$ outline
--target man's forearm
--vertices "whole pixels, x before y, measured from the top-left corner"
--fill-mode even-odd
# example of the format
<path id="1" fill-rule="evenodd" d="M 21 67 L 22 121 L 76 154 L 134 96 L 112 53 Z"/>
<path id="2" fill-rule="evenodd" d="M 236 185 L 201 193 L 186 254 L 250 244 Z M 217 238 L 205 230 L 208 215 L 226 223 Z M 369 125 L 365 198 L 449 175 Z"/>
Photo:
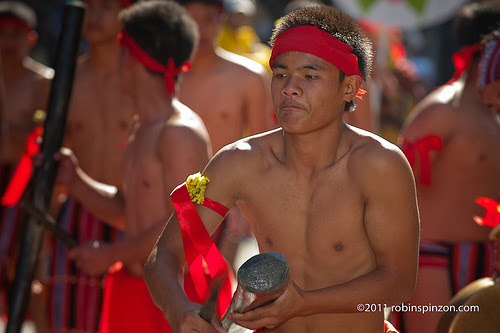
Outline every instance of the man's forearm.
<path id="1" fill-rule="evenodd" d="M 118 192 L 116 187 L 100 183 L 92 179 L 82 171 L 78 171 L 80 179 L 69 187 L 70 195 L 79 201 L 89 210 L 95 215 L 102 220 L 114 227 L 120 229 L 124 229 L 124 212 L 125 214 L 124 200 Z"/>
<path id="2" fill-rule="evenodd" d="M 172 252 L 167 249 L 159 247 L 155 245 L 144 267 L 144 277 L 152 298 L 155 303 L 162 311 L 169 322 L 176 317 L 176 309 L 186 308 L 191 303 L 187 297 L 182 286 L 183 276 L 182 266 L 176 256 Z"/>
<path id="3" fill-rule="evenodd" d="M 358 304 L 381 304 L 381 308 L 385 305 L 389 306 L 399 304 L 407 300 L 411 295 L 415 284 L 408 282 L 409 279 L 405 279 L 397 275 L 385 268 L 378 268 L 373 271 L 343 284 L 338 285 L 316 290 L 308 291 L 303 292 L 305 308 L 300 315 L 305 316 L 320 313 L 354 313 L 359 312 Z"/>

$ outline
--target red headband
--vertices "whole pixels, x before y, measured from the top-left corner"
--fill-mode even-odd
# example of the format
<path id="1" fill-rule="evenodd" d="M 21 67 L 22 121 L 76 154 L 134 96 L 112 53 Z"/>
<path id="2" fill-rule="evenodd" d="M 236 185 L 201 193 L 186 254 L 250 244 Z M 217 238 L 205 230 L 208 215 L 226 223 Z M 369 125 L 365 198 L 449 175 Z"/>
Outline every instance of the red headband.
<path id="1" fill-rule="evenodd" d="M 480 64 L 480 71 L 478 83 L 479 83 L 479 90 L 482 91 L 486 85 L 500 79 L 500 44 L 499 40 L 494 40 L 487 44 L 483 52 L 483 55 Z"/>
<path id="2" fill-rule="evenodd" d="M 124 8 L 125 6 L 125 8 L 130 6 L 131 4 L 132 6 L 133 1 L 131 0 L 120 0 L 121 3 Z"/>
<path id="3" fill-rule="evenodd" d="M 338 39 L 327 32 L 314 26 L 298 26 L 289 29 L 281 33 L 277 38 L 274 43 L 269 63 L 272 68 L 276 56 L 280 53 L 287 51 L 297 51 L 311 54 L 321 58 L 333 64 L 341 71 L 347 75 L 357 75 L 363 78 L 358 66 L 358 57 L 352 53 L 352 47 L 342 42 Z"/>
<path id="4" fill-rule="evenodd" d="M 122 32 L 117 36 L 121 46 L 127 48 L 132 56 L 140 63 L 153 72 L 158 72 L 164 74 L 167 92 L 172 96 L 175 92 L 175 77 L 181 73 L 187 71 L 191 66 L 188 60 L 181 66 L 175 69 L 174 59 L 169 57 L 167 66 L 161 64 L 144 51 L 127 33 L 123 28 Z"/>
<path id="5" fill-rule="evenodd" d="M 457 80 L 468 67 L 472 61 L 473 57 L 476 53 L 480 51 L 480 44 L 476 43 L 466 47 L 453 54 L 452 59 L 455 68 L 455 72 L 450 80 L 445 84 L 451 84 Z"/>
<path id="6" fill-rule="evenodd" d="M 28 33 L 32 31 L 33 29 L 27 23 L 22 20 L 18 18 L 12 17 L 8 17 L 10 18 L 0 18 L 0 27 L 6 27 L 11 26 L 19 29 L 24 31 Z"/>

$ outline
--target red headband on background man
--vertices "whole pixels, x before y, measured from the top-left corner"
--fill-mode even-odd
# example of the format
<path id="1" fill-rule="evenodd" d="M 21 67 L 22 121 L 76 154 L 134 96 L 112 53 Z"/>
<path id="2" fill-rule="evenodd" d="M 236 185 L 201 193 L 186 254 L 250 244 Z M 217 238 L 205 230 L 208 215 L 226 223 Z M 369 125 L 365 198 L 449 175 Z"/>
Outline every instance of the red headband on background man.
<path id="1" fill-rule="evenodd" d="M 281 33 L 277 38 L 274 43 L 269 63 L 272 68 L 276 56 L 280 53 L 287 51 L 297 51 L 311 54 L 321 58 L 329 62 L 335 66 L 341 71 L 347 75 L 357 75 L 363 79 L 363 77 L 359 69 L 357 56 L 352 53 L 352 47 L 344 43 L 327 32 L 314 26 L 298 26 L 289 29 Z"/>
<path id="2" fill-rule="evenodd" d="M 450 80 L 445 84 L 451 84 L 455 82 L 460 77 L 470 64 L 475 54 L 480 51 L 480 44 L 476 43 L 466 47 L 458 51 L 452 55 L 452 59 L 455 68 L 455 72 Z"/>
<path id="3" fill-rule="evenodd" d="M 133 0 L 120 0 L 120 2 L 122 5 L 122 6 L 126 8 L 132 5 L 133 4 Z"/>
<path id="4" fill-rule="evenodd" d="M 3 17 L 5 18 L 0 18 L 0 27 L 7 27 L 9 26 L 17 28 L 26 32 L 27 33 L 31 32 L 34 29 L 27 24 L 27 23 L 22 20 L 18 18 L 12 17 Z"/>
<path id="5" fill-rule="evenodd" d="M 173 95 L 175 92 L 175 77 L 181 73 L 187 71 L 191 66 L 188 60 L 181 66 L 175 69 L 174 59 L 169 57 L 167 65 L 163 65 L 153 58 L 143 50 L 141 48 L 127 33 L 123 28 L 121 33 L 117 36 L 121 46 L 127 48 L 132 56 L 140 63 L 153 72 L 164 73 L 166 88 L 169 95 Z"/>

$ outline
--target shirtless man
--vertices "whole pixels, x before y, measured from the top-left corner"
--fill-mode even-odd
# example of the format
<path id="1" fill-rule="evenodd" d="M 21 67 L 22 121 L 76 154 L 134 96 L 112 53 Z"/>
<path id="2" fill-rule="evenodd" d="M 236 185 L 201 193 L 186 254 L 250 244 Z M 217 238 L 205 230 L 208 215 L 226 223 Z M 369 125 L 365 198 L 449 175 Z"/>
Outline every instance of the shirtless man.
<path id="1" fill-rule="evenodd" d="M 414 170 L 416 179 L 422 225 L 418 279 L 414 295 L 409 302 L 413 305 L 446 305 L 453 295 L 469 283 L 481 277 L 492 275 L 494 259 L 492 246 L 488 241 L 489 228 L 477 225 L 473 220 L 473 216 L 482 214 L 482 208 L 473 201 L 480 196 L 497 198 L 500 187 L 500 119 L 483 103 L 477 90 L 480 38 L 500 21 L 500 5 L 492 3 L 474 3 L 466 5 L 458 12 L 456 19 L 456 35 L 464 49 L 459 53 L 467 65 L 462 73 L 458 72 L 454 81 L 437 89 L 420 102 L 412 112 L 403 129 L 402 135 L 405 142 L 402 146 L 411 161 L 416 154 L 411 153 L 418 147 L 425 154 L 417 156 Z M 404 313 L 405 332 L 434 332 L 442 312 L 429 312 L 423 314 L 416 312 Z M 430 162 L 425 162 L 430 155 Z"/>
<path id="2" fill-rule="evenodd" d="M 218 152 L 203 171 L 203 175 L 210 178 L 205 197 L 230 208 L 238 201 L 245 203 L 245 212 L 262 252 L 277 251 L 285 256 L 290 266 L 290 280 L 283 295 L 271 304 L 242 314 L 233 314 L 232 319 L 241 326 L 275 332 L 332 332 L 332 327 L 341 332 L 391 332 L 382 312 L 359 313 L 356 305 L 369 303 L 393 305 L 407 300 L 412 294 L 416 277 L 419 225 L 414 183 L 410 167 L 403 155 L 395 146 L 371 133 L 346 125 L 342 120 L 344 112 L 351 108 L 363 78 L 368 76 L 371 63 L 371 46 L 354 20 L 333 8 L 325 6 L 308 8 L 293 12 L 282 18 L 271 39 L 274 45 L 270 63 L 273 73 L 271 92 L 277 117 L 282 127 L 276 130 L 237 141 Z M 177 214 L 173 214 L 145 265 L 145 278 L 155 302 L 164 312 L 175 332 L 221 332 L 221 327 L 214 318 L 211 326 L 198 316 L 200 305 L 188 301 L 178 281 L 185 258 Z M 197 204 L 196 209 L 209 233 L 213 232 L 221 221 L 220 217 Z"/>
<path id="3" fill-rule="evenodd" d="M 121 188 L 123 146 L 127 140 L 135 110 L 130 97 L 120 91 L 119 57 L 120 49 L 116 38 L 122 27 L 117 18 L 119 11 L 125 7 L 125 1 L 115 0 L 85 0 L 87 7 L 82 30 L 83 35 L 88 43 L 88 53 L 82 56 L 78 61 L 69 112 L 65 145 L 73 150 L 79 159 L 80 166 L 92 177 L 99 181 Z M 51 279 L 47 283 L 49 290 L 49 327 L 54 330 L 73 329 L 96 332 L 98 328 L 103 289 L 100 276 L 91 277 L 85 272 L 79 271 L 69 259 L 67 246 L 59 241 L 53 240 L 52 251 Z M 118 238 L 117 224 L 111 227 L 91 214 L 85 205 L 70 197 L 63 205 L 57 222 L 75 237 L 80 243 L 92 240 L 111 242 Z"/>
<path id="4" fill-rule="evenodd" d="M 192 68 L 183 78 L 180 84 L 179 100 L 197 112 L 206 124 L 211 139 L 213 152 L 217 151 L 227 144 L 241 138 L 246 134 L 255 134 L 270 129 L 271 123 L 272 108 L 268 88 L 268 77 L 263 66 L 246 58 L 234 54 L 214 46 L 217 35 L 222 23 L 222 0 L 176 0 L 181 3 L 192 16 L 199 26 L 200 41 L 192 63 Z"/>
<path id="5" fill-rule="evenodd" d="M 122 46 L 121 69 L 121 88 L 130 97 L 138 113 L 138 117 L 125 150 L 123 164 L 123 192 L 111 192 L 84 173 L 73 154 L 63 155 L 59 180 L 68 186 L 71 196 L 76 198 L 97 216 L 113 225 L 122 225 L 124 229 L 124 240 L 107 245 L 91 242 L 70 251 L 69 256 L 76 262 L 78 267 L 92 275 L 105 273 L 111 265 L 118 262 L 106 277 L 105 292 L 100 332 L 163 332 L 171 330 L 163 315 L 151 300 L 142 276 L 144 264 L 152 247 L 162 230 L 164 220 L 173 213 L 173 205 L 168 197 L 173 188 L 189 174 L 203 167 L 208 161 L 211 154 L 209 137 L 203 123 L 199 117 L 175 98 L 175 84 L 178 74 L 189 68 L 189 61 L 197 41 L 197 26 L 187 12 L 175 2 L 159 1 L 146 1 L 135 4 L 121 12 L 119 18 L 123 26 L 119 39 Z"/>
<path id="6" fill-rule="evenodd" d="M 29 51 L 36 44 L 38 35 L 34 29 L 36 25 L 36 15 L 32 8 L 21 2 L 6 1 L 0 3 L 0 81 L 2 110 L 0 116 L 0 196 L 3 194 L 15 168 L 25 148 L 25 140 L 34 127 L 33 115 L 37 109 L 46 109 L 51 80 L 53 76 L 53 70 L 35 61 L 28 56 Z M 5 301 L 4 291 L 9 290 L 9 285 L 14 277 L 17 258 L 17 250 L 22 222 L 22 215 L 18 206 L 10 207 L 0 206 L 0 293 L 1 303 Z M 7 310 L 7 305 L 1 304 L 0 314 Z M 31 312 L 35 320 L 38 318 L 32 307 Z"/>
<path id="7" fill-rule="evenodd" d="M 34 127 L 33 114 L 38 109 L 45 109 L 47 103 L 51 80 L 53 76 L 53 70 L 31 59 L 27 54 L 37 41 L 37 34 L 34 30 L 36 23 L 35 11 L 23 3 L 7 1 L 0 3 L 0 52 L 5 94 L 5 110 L 2 122 L 6 122 L 7 139 L 1 147 L 0 160 L 1 164 L 16 164 L 24 150 L 25 139 Z"/>

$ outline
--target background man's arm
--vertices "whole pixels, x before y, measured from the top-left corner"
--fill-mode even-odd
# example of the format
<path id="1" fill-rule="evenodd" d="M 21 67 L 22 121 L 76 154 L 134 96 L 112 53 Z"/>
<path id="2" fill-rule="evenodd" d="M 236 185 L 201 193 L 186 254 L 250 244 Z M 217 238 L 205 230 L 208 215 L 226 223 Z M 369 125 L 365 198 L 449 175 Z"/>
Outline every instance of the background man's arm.
<path id="1" fill-rule="evenodd" d="M 116 187 L 111 185 L 101 183 L 93 179 L 82 170 L 78 165 L 78 161 L 71 150 L 64 147 L 56 158 L 60 160 L 57 183 L 66 186 L 70 195 L 79 201 L 96 216 L 105 221 L 114 227 L 120 229 L 124 229 L 124 214 L 125 210 L 123 197 Z"/>

